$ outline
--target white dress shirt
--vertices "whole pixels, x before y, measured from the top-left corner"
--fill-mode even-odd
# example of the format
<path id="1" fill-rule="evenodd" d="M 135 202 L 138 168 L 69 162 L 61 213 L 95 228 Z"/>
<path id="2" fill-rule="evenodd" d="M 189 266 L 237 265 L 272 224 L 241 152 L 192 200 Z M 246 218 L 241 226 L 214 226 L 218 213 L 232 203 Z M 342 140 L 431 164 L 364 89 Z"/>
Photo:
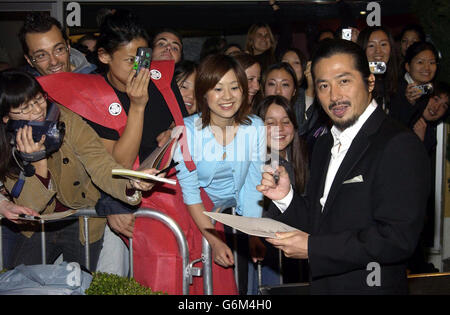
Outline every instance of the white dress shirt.
<path id="1" fill-rule="evenodd" d="M 361 128 L 377 107 L 376 101 L 372 100 L 371 102 L 353 125 L 342 131 L 335 126 L 331 127 L 331 133 L 334 139 L 334 143 L 331 149 L 331 157 L 325 182 L 324 191 L 320 201 L 323 209 L 336 174 L 350 147 L 354 138 L 355 138 Z M 293 198 L 293 190 L 291 185 L 289 193 L 283 198 L 279 200 L 273 200 L 274 204 L 278 207 L 281 212 L 284 212 L 290 204 Z"/>

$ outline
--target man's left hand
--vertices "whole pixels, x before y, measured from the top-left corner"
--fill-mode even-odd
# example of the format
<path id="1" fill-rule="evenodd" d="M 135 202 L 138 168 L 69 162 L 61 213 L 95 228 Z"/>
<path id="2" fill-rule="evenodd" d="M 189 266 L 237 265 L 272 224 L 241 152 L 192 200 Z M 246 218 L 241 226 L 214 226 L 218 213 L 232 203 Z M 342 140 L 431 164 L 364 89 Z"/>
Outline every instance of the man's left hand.
<path id="1" fill-rule="evenodd" d="M 266 238 L 266 241 L 270 243 L 275 247 L 282 250 L 286 257 L 290 258 L 303 259 L 308 259 L 308 242 L 309 234 L 299 230 L 298 231 L 288 232 L 282 232 L 276 233 L 277 238 Z"/>

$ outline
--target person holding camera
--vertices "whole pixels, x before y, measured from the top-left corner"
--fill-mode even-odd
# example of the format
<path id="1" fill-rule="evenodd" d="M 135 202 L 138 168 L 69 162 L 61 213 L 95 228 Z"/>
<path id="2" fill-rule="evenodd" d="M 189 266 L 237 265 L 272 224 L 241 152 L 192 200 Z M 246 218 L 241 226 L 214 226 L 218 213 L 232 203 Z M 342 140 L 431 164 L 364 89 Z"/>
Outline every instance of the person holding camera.
<path id="1" fill-rule="evenodd" d="M 383 107 L 384 111 L 388 114 L 390 113 L 391 101 L 397 90 L 399 73 L 398 58 L 393 37 L 390 31 L 386 28 L 382 26 L 368 26 L 362 30 L 358 37 L 357 42 L 363 49 L 371 66 L 371 71 L 375 77 L 375 87 L 373 93 L 374 98 L 379 105 Z"/>
<path id="2" fill-rule="evenodd" d="M 416 42 L 407 49 L 405 56 L 404 65 L 406 72 L 403 77 L 399 80 L 398 91 L 392 101 L 391 111 L 391 115 L 400 122 L 406 126 L 410 126 L 417 114 L 423 112 L 433 91 L 433 82 L 438 69 L 439 54 L 434 45 L 428 42 Z"/>
<path id="3" fill-rule="evenodd" d="M 46 93 L 36 79 L 28 73 L 15 70 L 7 70 L 0 73 L 0 114 L 2 118 L 0 124 L 0 177 L 15 204 L 32 209 L 41 214 L 48 214 L 74 209 L 80 209 L 94 206 L 101 195 L 99 189 L 130 205 L 138 204 L 141 200 L 140 190 L 150 190 L 154 183 L 145 183 L 126 179 L 112 178 L 111 171 L 115 168 L 122 168 L 107 152 L 94 131 L 77 115 L 62 106 L 48 101 Z M 74 261 L 84 265 L 84 234 L 78 223 L 78 219 L 50 222 L 46 226 L 46 261 L 52 263 L 62 253 L 65 261 Z M 39 233 L 33 233 L 40 230 L 39 226 L 32 223 L 19 225 L 22 232 L 15 246 L 12 260 L 7 269 L 21 264 L 39 264 L 41 260 L 41 238 Z M 102 243 L 103 229 L 98 229 L 99 224 L 104 225 L 104 221 L 98 222 L 93 221 L 89 226 L 91 267 L 94 271 Z M 144 171 L 150 174 L 156 174 L 156 169 Z"/>
<path id="4" fill-rule="evenodd" d="M 18 35 L 26 62 L 26 64 L 23 69 L 34 76 L 39 77 L 61 72 L 84 73 L 95 73 L 97 66 L 89 62 L 81 52 L 72 47 L 65 31 L 59 21 L 49 15 L 45 12 L 35 12 L 28 13 Z M 6 262 L 11 255 L 11 249 L 15 249 L 15 243 L 18 237 L 19 233 L 17 226 L 6 221 L 2 223 L 2 240 L 4 259 Z M 65 83 L 59 83 L 63 89 Z M 89 218 L 89 223 L 93 220 Z"/>
<path id="5" fill-rule="evenodd" d="M 414 115 L 410 120 L 407 127 L 411 129 L 418 137 L 422 142 L 430 158 L 432 170 L 432 183 L 435 179 L 435 164 L 432 162 L 435 160 L 437 141 L 437 127 L 441 122 L 445 120 L 448 114 L 448 110 L 450 93 L 450 87 L 446 82 L 438 81 L 433 84 L 433 90 L 429 97 L 423 98 L 422 101 L 427 100 L 424 110 L 417 108 Z M 439 271 L 433 264 L 428 262 L 428 256 L 426 247 L 431 247 L 433 243 L 434 233 L 435 202 L 434 198 L 435 194 L 434 191 L 435 187 L 432 187 L 432 191 L 428 199 L 427 210 L 427 214 L 425 218 L 425 223 L 418 246 L 408 264 L 409 271 L 414 274 L 423 273 L 430 273 Z"/>

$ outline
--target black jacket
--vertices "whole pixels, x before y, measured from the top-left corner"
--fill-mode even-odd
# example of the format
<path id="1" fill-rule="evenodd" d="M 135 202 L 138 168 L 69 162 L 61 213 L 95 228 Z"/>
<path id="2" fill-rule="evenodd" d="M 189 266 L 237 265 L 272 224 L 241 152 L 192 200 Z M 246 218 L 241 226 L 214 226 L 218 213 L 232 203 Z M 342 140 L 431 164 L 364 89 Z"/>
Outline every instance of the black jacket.
<path id="1" fill-rule="evenodd" d="M 430 183 L 429 161 L 423 146 L 415 135 L 392 120 L 378 107 L 365 123 L 353 141 L 336 175 L 323 210 L 319 201 L 322 196 L 333 143 L 333 139 L 330 133 L 320 137 L 315 146 L 306 198 L 297 194 L 284 214 L 280 214 L 277 219 L 309 233 L 308 250 L 311 273 L 311 293 L 316 294 L 407 294 L 406 260 L 412 255 L 422 229 Z M 367 280 L 373 270 L 366 270 L 372 261 L 380 265 L 381 286 L 369 286 Z M 363 178 L 363 182 L 344 183 L 360 174 Z"/>

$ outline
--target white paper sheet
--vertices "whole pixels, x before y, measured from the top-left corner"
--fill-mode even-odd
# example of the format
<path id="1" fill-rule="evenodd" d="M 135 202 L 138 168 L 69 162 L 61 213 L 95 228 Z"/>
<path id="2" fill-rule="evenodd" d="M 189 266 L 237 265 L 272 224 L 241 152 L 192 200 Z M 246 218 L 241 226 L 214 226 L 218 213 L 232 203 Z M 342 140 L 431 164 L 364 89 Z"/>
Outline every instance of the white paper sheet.
<path id="1" fill-rule="evenodd" d="M 297 229 L 278 221 L 268 218 L 257 218 L 232 215 L 222 213 L 208 212 L 204 211 L 203 213 L 209 217 L 215 220 L 238 230 L 244 233 L 255 236 L 262 237 L 276 238 L 275 233 L 280 232 L 287 232 L 296 231 Z"/>
<path id="2" fill-rule="evenodd" d="M 147 180 L 145 179 L 167 183 L 172 185 L 176 185 L 176 180 L 174 180 L 149 174 L 143 172 L 125 169 L 112 169 L 112 175 L 122 176 L 123 177 L 131 179 L 142 179 Z"/>

